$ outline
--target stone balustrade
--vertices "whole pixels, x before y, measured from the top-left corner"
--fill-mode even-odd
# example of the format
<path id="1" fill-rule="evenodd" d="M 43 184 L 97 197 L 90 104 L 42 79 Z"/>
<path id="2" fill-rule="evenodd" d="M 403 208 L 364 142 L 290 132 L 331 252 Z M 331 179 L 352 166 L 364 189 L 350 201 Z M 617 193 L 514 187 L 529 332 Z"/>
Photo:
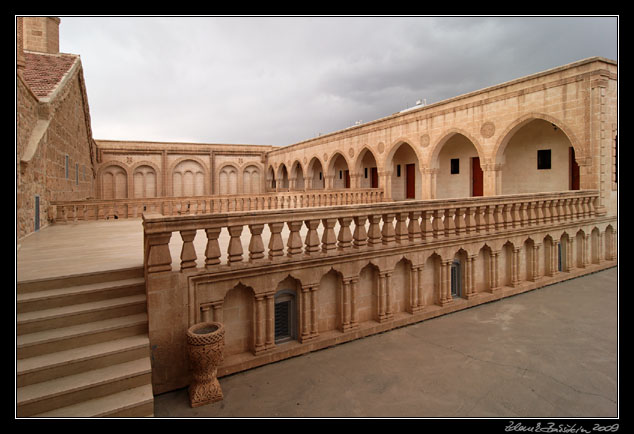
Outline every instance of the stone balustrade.
<path id="1" fill-rule="evenodd" d="M 269 210 L 332 206 L 351 204 L 364 204 L 380 202 L 384 200 L 383 189 L 347 189 L 343 190 L 313 190 L 298 192 L 281 192 L 253 195 L 206 196 L 196 197 L 172 197 L 128 199 L 66 201 L 52 202 L 52 210 L 51 215 L 54 223 L 90 220 L 98 220 L 132 218 L 140 218 L 143 213 L 158 213 L 166 216 L 193 215 L 242 211 Z"/>
<path id="2" fill-rule="evenodd" d="M 592 219 L 596 216 L 595 203 L 598 199 L 598 191 L 585 191 L 513 195 L 445 200 L 390 202 L 295 209 L 291 212 L 274 209 L 251 211 L 220 212 L 212 214 L 175 216 L 143 213 L 146 273 L 150 274 L 165 271 L 174 271 L 169 245 L 173 233 L 178 232 L 182 238 L 180 271 L 195 270 L 198 256 L 192 242 L 198 231 L 204 231 L 206 238 L 204 268 L 208 271 L 220 270 L 222 266 L 232 268 L 258 263 L 282 261 L 308 260 L 325 256 L 421 244 L 440 243 L 467 238 L 557 226 Z M 221 247 L 220 235 L 223 230 L 229 233 L 230 241 Z M 266 244 L 262 234 L 266 226 L 269 236 Z"/>

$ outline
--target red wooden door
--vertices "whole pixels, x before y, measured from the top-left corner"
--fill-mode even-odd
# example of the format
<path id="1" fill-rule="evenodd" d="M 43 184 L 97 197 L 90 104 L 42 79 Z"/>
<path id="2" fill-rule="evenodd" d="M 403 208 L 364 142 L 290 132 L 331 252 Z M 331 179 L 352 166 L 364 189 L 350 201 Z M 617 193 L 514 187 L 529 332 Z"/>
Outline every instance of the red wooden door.
<path id="1" fill-rule="evenodd" d="M 371 188 L 378 188 L 378 171 L 376 167 L 372 167 L 371 170 Z"/>
<path id="2" fill-rule="evenodd" d="M 345 187 L 346 189 L 350 188 L 350 177 L 349 170 L 345 170 L 344 172 L 345 180 Z"/>
<path id="3" fill-rule="evenodd" d="M 481 168 L 480 163 L 479 157 L 473 157 L 472 160 L 472 196 L 483 196 L 483 172 Z"/>
<path id="4" fill-rule="evenodd" d="M 415 164 L 406 164 L 406 198 L 411 199 L 415 198 Z"/>

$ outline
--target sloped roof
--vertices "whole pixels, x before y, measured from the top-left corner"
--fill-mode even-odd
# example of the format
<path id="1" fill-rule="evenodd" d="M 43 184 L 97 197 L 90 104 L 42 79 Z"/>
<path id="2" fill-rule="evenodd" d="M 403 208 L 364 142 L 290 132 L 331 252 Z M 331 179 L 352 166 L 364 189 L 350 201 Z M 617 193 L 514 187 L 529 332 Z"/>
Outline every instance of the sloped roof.
<path id="1" fill-rule="evenodd" d="M 49 96 L 63 80 L 64 76 L 68 73 L 75 62 L 79 57 L 71 54 L 48 54 L 29 52 L 24 51 L 25 63 L 25 68 L 23 74 L 24 80 L 34 94 L 39 98 L 43 98 Z"/>

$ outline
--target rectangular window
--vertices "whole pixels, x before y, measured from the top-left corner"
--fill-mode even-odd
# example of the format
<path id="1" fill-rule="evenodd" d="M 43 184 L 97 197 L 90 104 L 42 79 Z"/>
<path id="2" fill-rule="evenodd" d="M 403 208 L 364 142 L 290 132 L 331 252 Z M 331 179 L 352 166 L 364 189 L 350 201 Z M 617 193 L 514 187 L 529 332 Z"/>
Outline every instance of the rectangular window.
<path id="1" fill-rule="evenodd" d="M 79 183 L 79 166 L 77 162 L 75 166 L 76 175 L 75 180 L 75 184 L 78 185 Z"/>
<path id="2" fill-rule="evenodd" d="M 397 165 L 397 177 L 400 177 L 401 175 L 401 166 L 399 165 Z"/>
<path id="3" fill-rule="evenodd" d="M 364 168 L 364 176 L 366 180 L 368 177 L 368 168 L 366 168 L 368 167 Z"/>
<path id="4" fill-rule="evenodd" d="M 450 167 L 451 165 L 450 172 L 452 174 L 459 174 L 459 159 L 451 159 L 450 162 Z"/>
<path id="5" fill-rule="evenodd" d="M 322 180 L 322 172 L 319 172 L 319 180 Z"/>
<path id="6" fill-rule="evenodd" d="M 340 169 L 339 174 L 339 179 L 342 179 L 342 172 Z"/>
<path id="7" fill-rule="evenodd" d="M 65 155 L 65 178 L 68 179 L 69 177 L 69 156 L 67 155 Z"/>
<path id="8" fill-rule="evenodd" d="M 547 150 L 538 150 L 537 152 L 537 156 L 538 170 L 547 170 L 551 169 L 551 150 L 549 149 Z"/>

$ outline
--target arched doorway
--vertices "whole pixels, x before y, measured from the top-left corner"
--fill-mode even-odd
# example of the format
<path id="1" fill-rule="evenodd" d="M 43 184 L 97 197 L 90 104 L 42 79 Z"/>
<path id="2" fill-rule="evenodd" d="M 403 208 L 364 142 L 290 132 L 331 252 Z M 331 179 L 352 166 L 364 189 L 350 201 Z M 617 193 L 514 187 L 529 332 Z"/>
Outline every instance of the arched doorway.
<path id="1" fill-rule="evenodd" d="M 422 181 L 418 156 L 412 147 L 407 142 L 403 142 L 395 146 L 390 154 L 386 159 L 385 169 L 390 177 L 391 189 L 391 196 L 393 200 L 417 199 L 421 199 L 421 185 Z"/>
<path id="2" fill-rule="evenodd" d="M 472 141 L 467 137 L 460 133 L 453 132 L 440 141 L 432 158 L 432 167 L 437 170 L 435 186 L 436 190 L 434 197 L 438 199 L 483 196 L 483 177 L 478 150 Z"/>
<path id="3" fill-rule="evenodd" d="M 331 158 L 329 165 L 328 175 L 331 180 L 331 188 L 335 190 L 339 189 L 343 189 L 350 188 L 350 173 L 347 161 L 340 153 L 335 153 Z"/>
<path id="4" fill-rule="evenodd" d="M 358 188 L 366 189 L 369 188 L 378 188 L 379 186 L 378 166 L 375 158 L 372 152 L 368 148 L 364 148 L 359 154 L 357 158 L 356 171 L 359 181 Z"/>
<path id="5" fill-rule="evenodd" d="M 501 188 L 497 189 L 500 194 L 507 194 L 530 193 L 552 191 L 562 191 L 579 188 L 580 183 L 579 168 L 576 161 L 575 151 L 569 138 L 556 124 L 544 119 L 530 119 L 521 123 L 511 130 L 500 146 L 496 161 L 502 164 L 501 177 Z"/>

